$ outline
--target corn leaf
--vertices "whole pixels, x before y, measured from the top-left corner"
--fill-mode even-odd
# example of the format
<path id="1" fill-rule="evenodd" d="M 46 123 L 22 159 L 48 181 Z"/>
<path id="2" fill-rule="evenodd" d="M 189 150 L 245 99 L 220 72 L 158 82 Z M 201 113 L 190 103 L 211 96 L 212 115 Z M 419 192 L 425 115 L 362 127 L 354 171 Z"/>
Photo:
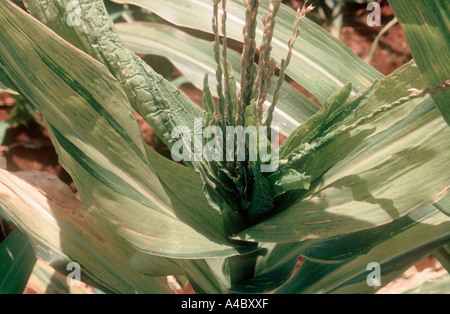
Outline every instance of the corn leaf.
<path id="1" fill-rule="evenodd" d="M 450 219 L 440 212 L 433 206 L 428 206 L 401 219 L 389 233 L 377 242 L 373 249 L 367 255 L 362 255 L 347 262 L 335 264 L 322 264 L 306 260 L 300 269 L 288 283 L 277 292 L 280 293 L 373 293 L 382 287 L 370 286 L 366 283 L 371 270 L 367 270 L 367 265 L 374 262 L 380 264 L 381 276 L 381 285 L 384 286 L 397 277 L 410 267 L 431 253 L 450 239 Z"/>
<path id="2" fill-rule="evenodd" d="M 450 131 L 437 110 L 431 97 L 398 102 L 403 105 L 381 107 L 372 117 L 359 120 L 350 130 L 339 135 L 332 133 L 319 141 L 318 145 L 310 147 L 311 154 L 295 163 L 297 171 L 311 176 L 317 183 L 309 194 L 297 200 L 293 205 L 268 219 L 240 233 L 237 238 L 261 242 L 286 242 L 328 237 L 377 227 L 393 221 L 442 198 L 446 195 L 450 181 L 445 171 L 450 165 L 450 144 L 448 140 Z M 418 76 L 417 69 L 413 64 L 409 64 L 380 83 L 385 86 L 375 93 L 379 105 L 384 105 L 383 96 L 392 101 L 395 89 L 385 95 L 379 94 L 388 87 L 398 86 L 400 95 L 409 88 L 410 77 Z M 364 111 L 369 107 L 375 107 L 375 103 L 367 103 L 360 111 Z"/>
<path id="3" fill-rule="evenodd" d="M 445 244 L 434 253 L 433 255 L 450 274 L 450 242 L 449 242 Z"/>
<path id="4" fill-rule="evenodd" d="M 435 205 L 439 210 L 448 216 L 450 216 L 450 196 L 446 196 L 448 197 L 445 197 L 437 203 Z"/>
<path id="5" fill-rule="evenodd" d="M 222 294 L 227 293 L 230 286 L 230 273 L 227 271 L 228 267 L 228 259 L 218 258 L 211 258 L 213 259 L 197 260 L 178 260 L 177 264 L 184 269 L 185 272 L 194 291 L 199 294 Z"/>
<path id="6" fill-rule="evenodd" d="M 12 94 L 17 94 L 16 89 L 16 88 L 7 75 L 4 73 L 2 69 L 0 69 L 0 93 L 4 92 L 8 92 Z"/>
<path id="7" fill-rule="evenodd" d="M 304 257 L 312 261 L 329 264 L 332 263 L 341 263 L 357 256 L 367 254 L 374 246 L 377 241 L 391 230 L 395 222 L 367 230 L 320 239 L 312 239 L 299 242 L 279 243 L 265 243 L 261 245 L 262 249 L 267 249 L 267 254 L 258 261 L 257 270 L 258 275 L 262 274 L 289 262 L 297 261 L 299 257 Z"/>
<path id="8" fill-rule="evenodd" d="M 225 229 L 223 218 L 219 211 L 215 210 L 209 203 L 203 192 L 203 182 L 198 173 L 191 169 L 166 158 L 154 151 L 149 149 L 148 153 L 153 166 L 161 181 L 166 192 L 170 199 L 177 217 L 184 221 L 212 239 L 226 239 L 227 235 Z"/>
<path id="9" fill-rule="evenodd" d="M 390 0 L 389 2 L 405 33 L 413 56 L 427 86 L 437 86 L 449 80 L 450 70 L 450 26 L 449 22 L 450 6 L 449 2 L 444 0 L 437 0 L 433 1 L 423 0 L 414 1 L 400 0 Z M 447 91 L 432 96 L 441 113 L 449 126 L 450 124 L 450 98 Z"/>
<path id="10" fill-rule="evenodd" d="M 292 259 L 288 262 L 280 265 L 272 269 L 252 278 L 230 288 L 230 291 L 237 293 L 267 293 L 273 291 L 282 285 L 290 279 L 295 270 L 297 263 L 297 259 Z"/>
<path id="11" fill-rule="evenodd" d="M 184 275 L 184 270 L 176 264 L 174 259 L 170 259 L 147 254 L 140 252 L 136 252 L 131 259 L 131 264 L 134 269 L 139 273 L 145 276 L 157 277 L 173 275 Z"/>
<path id="12" fill-rule="evenodd" d="M 117 293 L 170 293 L 169 289 L 162 282 L 154 278 L 141 276 L 131 267 L 130 259 L 137 251 L 117 235 L 109 230 L 105 224 L 89 216 L 82 204 L 75 196 L 68 186 L 61 182 L 58 178 L 42 172 L 23 172 L 15 174 L 0 169 L 0 216 L 13 223 L 18 229 L 23 231 L 34 249 L 36 256 L 57 270 L 68 275 L 66 268 L 68 263 L 75 262 L 80 264 L 82 273 L 81 280 L 93 281 L 107 291 Z"/>
<path id="13" fill-rule="evenodd" d="M 25 293 L 42 294 L 104 294 L 104 292 L 92 286 L 88 285 L 82 282 L 76 284 L 78 285 L 68 286 L 67 281 L 67 274 L 57 271 L 51 266 L 39 259 L 38 259 L 28 281 Z"/>
<path id="14" fill-rule="evenodd" d="M 35 264 L 36 260 L 32 247 L 24 235 L 20 231 L 16 229 L 1 243 L 0 248 L 0 294 L 21 294 L 24 290 L 29 278 Z"/>
<path id="15" fill-rule="evenodd" d="M 231 287 L 230 278 L 230 274 L 228 270 L 229 258 L 195 259 L 170 259 L 169 264 L 161 258 L 156 260 L 154 256 L 138 252 L 132 257 L 132 265 L 138 272 L 144 275 L 154 276 L 173 275 L 184 275 L 188 278 L 191 285 L 196 293 L 210 293 L 214 294 L 221 293 L 229 293 Z"/>

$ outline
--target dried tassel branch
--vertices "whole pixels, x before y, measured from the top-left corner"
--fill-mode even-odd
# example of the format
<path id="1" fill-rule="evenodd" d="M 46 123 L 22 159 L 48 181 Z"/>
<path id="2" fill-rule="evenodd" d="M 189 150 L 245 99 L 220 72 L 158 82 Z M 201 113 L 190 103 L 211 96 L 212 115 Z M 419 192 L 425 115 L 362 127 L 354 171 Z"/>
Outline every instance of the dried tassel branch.
<path id="1" fill-rule="evenodd" d="M 215 34 L 214 49 L 215 59 L 217 66 L 216 72 L 217 86 L 218 99 L 217 110 L 219 113 L 223 114 L 225 105 L 225 100 L 223 94 L 223 72 L 221 64 L 220 49 L 220 45 L 219 22 L 219 4 L 221 0 L 214 0 L 214 16 L 212 21 L 212 25 L 214 36 Z M 225 121 L 222 115 L 222 121 Z"/>
<path id="2" fill-rule="evenodd" d="M 244 0 L 247 7 L 245 25 L 243 29 L 244 39 L 244 45 L 241 62 L 241 87 L 238 98 L 238 106 L 235 120 L 237 125 L 242 125 L 242 117 L 245 107 L 249 105 L 252 98 L 254 80 L 255 80 L 254 62 L 256 49 L 256 31 L 258 8 L 261 0 Z"/>
<path id="3" fill-rule="evenodd" d="M 263 75 L 262 80 L 264 83 L 264 88 L 261 88 L 261 93 L 257 101 L 258 109 L 258 117 L 260 122 L 262 122 L 262 118 L 264 113 L 264 103 L 266 102 L 268 94 L 272 85 L 272 78 L 275 74 L 276 68 L 276 62 L 273 58 L 271 59 L 270 59 L 266 68 L 264 71 L 264 77 Z"/>
<path id="4" fill-rule="evenodd" d="M 302 18 L 304 18 L 308 12 L 312 11 L 315 8 L 311 5 L 306 8 L 307 0 L 304 5 L 301 9 L 298 9 L 296 19 L 294 25 L 294 32 L 292 36 L 288 42 L 288 52 L 287 57 L 282 59 L 282 63 L 280 69 L 280 74 L 279 78 L 277 82 L 277 86 L 274 94 L 274 98 L 270 107 L 269 108 L 267 118 L 265 122 L 265 126 L 269 127 L 270 129 L 273 118 L 273 113 L 278 101 L 280 94 L 281 87 L 285 80 L 285 74 L 286 69 L 289 65 L 291 59 L 294 46 L 296 40 L 300 34 L 300 29 L 299 24 Z"/>
<path id="5" fill-rule="evenodd" d="M 230 123 L 233 119 L 233 107 L 234 105 L 232 101 L 231 88 L 230 83 L 229 63 L 227 55 L 227 29 L 226 31 L 227 15 L 226 6 L 227 0 L 222 0 L 222 7 L 223 11 L 222 20 L 222 25 L 223 47 L 222 51 L 223 61 L 224 76 L 225 88 L 225 103 L 224 108 L 222 113 L 223 119 L 224 124 L 228 124 L 228 120 Z"/>
<path id="6" fill-rule="evenodd" d="M 253 95 L 258 105 L 258 118 L 260 122 L 262 122 L 263 110 L 263 105 L 266 100 L 268 92 L 271 86 L 271 79 L 274 73 L 275 67 L 275 61 L 271 61 L 270 57 L 272 49 L 272 42 L 277 15 L 282 1 L 280 0 L 271 0 L 268 17 L 263 16 L 264 32 L 262 43 L 260 47 L 260 59 L 258 69 L 258 74 L 255 83 Z"/>

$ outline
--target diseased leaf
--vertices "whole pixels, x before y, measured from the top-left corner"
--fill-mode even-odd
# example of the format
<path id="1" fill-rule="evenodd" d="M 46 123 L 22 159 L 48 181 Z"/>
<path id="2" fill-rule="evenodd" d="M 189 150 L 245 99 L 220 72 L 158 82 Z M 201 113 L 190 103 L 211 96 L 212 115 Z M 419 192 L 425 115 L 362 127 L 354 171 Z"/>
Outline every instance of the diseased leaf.
<path id="1" fill-rule="evenodd" d="M 12 94 L 17 94 L 16 89 L 17 89 L 14 84 L 0 67 L 0 89 L 6 92 L 8 92 Z"/>
<path id="2" fill-rule="evenodd" d="M 399 220 L 395 227 L 387 234 L 381 238 L 369 253 L 355 258 L 343 263 L 333 264 L 321 264 L 309 261 L 305 261 L 297 272 L 285 286 L 276 293 L 304 293 L 308 294 L 317 293 L 375 293 L 380 287 L 370 286 L 366 283 L 371 271 L 366 266 L 373 262 L 380 264 L 381 274 L 381 285 L 384 286 L 397 277 L 410 267 L 431 253 L 450 238 L 449 218 L 438 211 L 432 206 L 428 206 L 409 215 Z"/>
<path id="3" fill-rule="evenodd" d="M 311 153 L 298 161 L 294 169 L 311 177 L 312 181 L 318 180 L 309 194 L 298 200 L 287 209 L 258 224 L 238 234 L 238 239 L 262 242 L 286 242 L 329 237 L 372 228 L 386 224 L 430 203 L 436 202 L 446 194 L 450 183 L 449 178 L 442 170 L 450 166 L 449 130 L 437 111 L 433 108 L 434 103 L 429 96 L 419 100 L 401 101 L 395 106 L 382 107 L 368 118 L 364 118 L 339 135 L 337 133 L 322 145 L 310 147 Z M 393 80 L 398 83 L 402 81 L 408 82 L 410 72 L 402 70 L 381 82 L 387 85 Z M 415 69 L 412 64 L 405 66 L 411 70 Z M 373 105 L 369 102 L 365 106 Z M 381 97 L 376 91 L 377 97 Z M 363 111 L 364 107 L 357 111 Z"/>
<path id="4" fill-rule="evenodd" d="M 424 81 L 427 86 L 437 86 L 449 81 L 450 72 L 450 23 L 449 18 L 450 6 L 447 0 L 436 0 L 432 1 L 424 0 L 413 1 L 401 0 L 388 0 L 405 33 L 415 61 L 422 75 Z M 450 114 L 449 97 L 448 90 L 435 94 L 432 93 L 432 97 L 448 125 L 450 126 Z"/>
<path id="5" fill-rule="evenodd" d="M 109 292 L 120 293 L 171 293 L 165 283 L 154 278 L 141 276 L 131 267 L 130 259 L 137 251 L 100 221 L 88 215 L 80 200 L 75 196 L 68 186 L 61 182 L 58 178 L 42 172 L 24 172 L 13 174 L 0 169 L 0 216 L 13 223 L 19 230 L 23 230 L 38 257 L 63 274 L 68 274 L 66 268 L 69 263 L 76 262 L 80 264 L 82 273 L 81 280 L 93 281 Z"/>

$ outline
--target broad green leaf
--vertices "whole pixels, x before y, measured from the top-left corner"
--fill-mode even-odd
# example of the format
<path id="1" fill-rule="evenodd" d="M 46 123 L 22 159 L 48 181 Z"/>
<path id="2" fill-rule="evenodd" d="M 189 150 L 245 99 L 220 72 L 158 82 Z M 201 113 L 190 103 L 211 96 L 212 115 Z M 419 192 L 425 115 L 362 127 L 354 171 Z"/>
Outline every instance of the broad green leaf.
<path id="1" fill-rule="evenodd" d="M 121 87 L 104 66 L 74 48 L 27 14 L 9 2 L 1 2 L 0 7 L 0 17 L 4 21 L 0 27 L 0 66 L 21 92 L 44 116 L 59 154 L 60 162 L 72 176 L 79 190 L 81 198 L 89 214 L 103 221 L 135 247 L 145 252 L 165 256 L 196 258 L 211 256 L 230 256 L 238 253 L 236 249 L 228 244 L 226 239 L 212 241 L 177 218 L 170 199 L 148 161 L 144 142 L 128 101 Z"/>
<path id="2" fill-rule="evenodd" d="M 257 274 L 262 274 L 289 262 L 297 261 L 299 257 L 304 257 L 312 261 L 329 264 L 332 263 L 340 263 L 360 255 L 367 254 L 373 247 L 380 238 L 389 232 L 395 223 L 395 222 L 367 230 L 334 236 L 329 238 L 321 239 L 312 239 L 299 242 L 281 243 L 263 243 L 262 248 L 267 250 L 267 254 L 262 257 L 258 262 L 257 267 Z"/>
<path id="3" fill-rule="evenodd" d="M 273 291 L 289 280 L 293 273 L 297 264 L 297 259 L 293 259 L 287 263 L 278 266 L 258 276 L 256 276 L 238 285 L 232 286 L 230 290 L 233 292 L 246 294 L 253 293 L 267 293 Z"/>
<path id="4" fill-rule="evenodd" d="M 185 275 L 188 279 L 195 292 L 201 294 L 210 293 L 214 294 L 221 293 L 229 293 L 231 288 L 231 273 L 240 271 L 243 269 L 230 269 L 230 258 L 213 258 L 201 260 L 185 259 L 170 259 L 168 264 L 165 258 L 155 259 L 153 256 L 139 252 L 132 257 L 132 265 L 138 272 L 144 275 L 158 276 L 173 275 Z"/>
<path id="5" fill-rule="evenodd" d="M 316 24 L 308 19 L 303 19 L 300 24 L 302 32 L 295 47 L 291 63 L 286 72 L 291 77 L 312 93 L 323 104 L 334 93 L 340 89 L 349 81 L 353 83 L 353 91 L 357 93 L 370 86 L 373 81 L 383 77 L 380 73 L 365 63 L 353 53 L 342 43 Z M 114 2 L 132 4 L 140 6 L 150 10 L 164 19 L 176 25 L 200 30 L 204 32 L 212 33 L 211 22 L 213 10 L 213 3 L 209 0 L 167 0 L 163 1 L 147 0 L 114 0 Z M 292 33 L 296 12 L 283 4 L 277 17 L 277 26 L 275 30 L 272 55 L 278 63 L 288 52 L 288 40 Z M 228 20 L 227 31 L 227 36 L 240 42 L 243 40 L 242 29 L 244 24 L 246 7 L 244 1 L 238 0 L 232 0 L 227 3 Z M 270 0 L 262 0 L 257 21 L 261 21 L 261 14 L 267 15 Z M 257 43 L 261 42 L 263 31 L 262 23 L 259 23 L 257 29 Z"/>
<path id="6" fill-rule="evenodd" d="M 223 218 L 219 211 L 215 210 L 209 203 L 203 192 L 203 183 L 198 173 L 191 169 L 166 158 L 160 155 L 155 151 L 148 149 L 148 154 L 154 168 L 161 181 L 166 192 L 171 200 L 174 211 L 178 218 L 195 227 L 197 231 L 203 231 L 204 234 L 213 239 L 221 238 L 225 239 L 227 236 L 225 229 Z"/>
<path id="7" fill-rule="evenodd" d="M 163 282 L 150 277 L 141 276 L 131 267 L 130 259 L 137 251 L 112 231 L 102 222 L 89 216 L 79 199 L 75 196 L 68 186 L 61 182 L 58 178 L 42 172 L 23 172 L 15 174 L 0 169 L 0 216 L 14 223 L 17 228 L 25 233 L 35 251 L 36 256 L 57 270 L 68 275 L 66 268 L 68 263 L 75 262 L 80 264 L 82 273 L 81 280 L 92 280 L 110 292 L 119 293 L 169 293 L 170 291 Z"/>
<path id="8" fill-rule="evenodd" d="M 427 86 L 438 86 L 449 80 L 450 70 L 450 23 L 449 19 L 450 9 L 450 5 L 448 1 L 444 0 L 436 0 L 432 1 L 426 0 L 409 1 L 405 0 L 388 0 L 406 35 L 412 54 Z M 443 92 L 432 96 L 436 104 L 448 125 L 450 125 L 450 98 L 448 92 Z"/>
<path id="9" fill-rule="evenodd" d="M 279 286 L 289 278 L 293 271 L 295 264 L 283 265 L 272 271 L 246 281 L 241 284 L 236 285 L 232 285 L 233 276 L 242 272 L 246 269 L 240 263 L 238 268 L 233 268 L 233 263 L 236 263 L 235 258 L 251 260 L 260 253 L 233 257 L 224 259 L 222 258 L 214 258 L 201 260 L 183 259 L 171 259 L 168 261 L 164 258 L 157 259 L 153 256 L 139 252 L 132 257 L 132 265 L 138 272 L 144 275 L 156 276 L 177 275 L 184 275 L 189 278 L 190 283 L 197 293 L 228 293 L 233 292 L 258 293 L 271 291 Z"/>
<path id="10" fill-rule="evenodd" d="M 372 228 L 386 224 L 430 203 L 434 203 L 446 195 L 450 180 L 444 169 L 450 168 L 450 131 L 443 120 L 430 97 L 400 102 L 395 106 L 383 106 L 373 114 L 353 124 L 340 135 L 331 134 L 327 142 L 323 140 L 324 145 L 311 146 L 312 153 L 297 165 L 296 170 L 318 180 L 314 189 L 306 196 L 296 201 L 292 206 L 238 235 L 239 239 L 263 242 L 286 242 L 328 237 Z M 403 70 L 382 81 L 382 85 L 400 87 L 400 95 L 410 84 L 400 84 L 408 81 L 416 68 L 410 63 L 407 71 Z M 358 111 L 363 111 L 374 104 L 368 103 Z M 378 93 L 385 88 L 376 91 L 376 97 L 383 97 Z M 393 94 L 386 94 L 390 99 Z"/>
<path id="11" fill-rule="evenodd" d="M 137 252 L 131 259 L 131 265 L 136 271 L 144 276 L 149 276 L 156 277 L 174 275 L 184 275 L 184 270 L 176 264 L 174 259 L 165 258 L 147 254 L 141 252 Z"/>
<path id="12" fill-rule="evenodd" d="M 16 229 L 0 244 L 0 294 L 21 294 L 25 288 L 36 261 L 32 246 L 30 244 L 24 235 L 20 231 Z"/>
<path id="13" fill-rule="evenodd" d="M 170 25 L 138 22 L 134 23 L 122 23 L 116 24 L 117 30 L 126 47 L 139 54 L 150 54 L 159 55 L 167 58 L 199 89 L 203 89 L 203 81 L 205 73 L 214 73 L 216 65 L 213 52 L 213 47 L 211 42 L 190 35 Z M 282 134 L 289 134 L 318 110 L 318 106 L 286 82 L 282 87 L 279 101 L 275 112 L 274 125 L 279 127 Z M 233 50 L 229 49 L 227 56 L 232 65 L 236 79 L 240 83 L 240 69 L 241 55 Z M 266 110 L 272 101 L 276 84 L 273 83 L 266 104 Z M 208 75 L 209 86 L 214 87 L 218 84 L 215 75 Z M 217 90 L 213 87 L 210 92 L 217 97 Z"/>
<path id="14" fill-rule="evenodd" d="M 372 270 L 367 270 L 367 266 L 374 262 L 380 264 L 381 276 L 381 285 L 383 286 L 395 279 L 407 269 L 431 253 L 437 248 L 450 239 L 450 219 L 432 206 L 428 206 L 409 215 L 399 220 L 394 228 L 382 238 L 377 243 L 369 253 L 340 264 L 321 264 L 306 260 L 302 265 L 299 270 L 287 284 L 277 292 L 282 293 L 373 293 L 381 287 L 371 287 L 367 284 L 367 280 Z"/>
<path id="15" fill-rule="evenodd" d="M 16 88 L 9 78 L 1 68 L 0 70 L 0 93 L 4 92 L 8 92 L 12 94 L 17 94 L 16 89 Z"/>
<path id="16" fill-rule="evenodd" d="M 199 294 L 221 294 L 228 293 L 228 289 L 230 288 L 230 274 L 228 271 L 228 259 L 218 258 L 210 258 L 212 259 L 198 260 L 177 260 L 177 263 L 185 272 L 193 289 Z"/>
<path id="17" fill-rule="evenodd" d="M 318 263 L 341 263 L 357 256 L 369 253 L 370 251 L 382 237 L 386 237 L 396 225 L 397 221 L 374 228 L 353 233 L 338 235 L 333 237 L 322 239 L 315 239 L 298 242 L 282 243 L 280 244 L 266 243 L 260 247 L 268 252 L 258 261 L 257 268 L 257 275 L 271 270 L 288 261 L 296 260 L 301 256 Z M 434 204 L 434 208 L 441 210 L 448 205 L 449 194 L 438 202 Z M 442 258 L 441 263 L 446 262 Z M 445 249 L 445 244 L 441 249 Z M 433 254 L 438 254 L 438 250 Z"/>

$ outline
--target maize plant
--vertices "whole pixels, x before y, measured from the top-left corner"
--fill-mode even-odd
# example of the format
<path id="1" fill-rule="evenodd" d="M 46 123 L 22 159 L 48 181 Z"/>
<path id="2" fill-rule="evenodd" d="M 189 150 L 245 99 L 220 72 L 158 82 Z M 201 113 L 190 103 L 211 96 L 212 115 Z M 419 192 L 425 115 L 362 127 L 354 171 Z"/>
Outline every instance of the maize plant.
<path id="1" fill-rule="evenodd" d="M 0 216 L 16 227 L 0 250 L 0 288 L 7 292 L 20 292 L 31 273 L 38 273 L 45 286 L 46 272 L 41 262 L 65 275 L 70 262 L 80 264 L 82 280 L 107 293 L 174 293 L 173 282 L 190 285 L 198 293 L 374 293 L 423 258 L 434 253 L 447 268 L 450 236 L 450 205 L 447 196 L 450 180 L 450 135 L 448 2 L 441 0 L 389 0 L 404 29 L 415 59 L 386 77 L 354 55 L 349 49 L 306 17 L 313 8 L 307 5 L 295 12 L 276 0 L 113 0 L 133 11 L 139 7 L 165 23 L 143 22 L 128 18 L 126 23 L 114 23 L 102 0 L 25 0 L 21 8 L 9 0 L 0 1 L 0 81 L 4 87 L 18 92 L 41 113 L 63 167 L 69 172 L 77 187 L 78 195 L 57 178 L 41 172 L 11 172 L 0 169 Z M 191 83 L 203 90 L 202 106 L 198 106 L 139 57 L 146 54 L 162 55 L 170 60 Z M 140 115 L 172 152 L 172 161 L 149 148 L 144 142 L 134 114 Z M 375 263 L 381 268 L 378 284 L 368 284 L 368 265 Z M 320 106 L 286 82 L 287 78 L 303 86 L 320 102 Z M 231 42 L 242 42 L 240 51 L 229 48 Z M 305 259 L 296 272 L 299 256 Z M 281 133 L 286 139 L 278 144 Z"/>

